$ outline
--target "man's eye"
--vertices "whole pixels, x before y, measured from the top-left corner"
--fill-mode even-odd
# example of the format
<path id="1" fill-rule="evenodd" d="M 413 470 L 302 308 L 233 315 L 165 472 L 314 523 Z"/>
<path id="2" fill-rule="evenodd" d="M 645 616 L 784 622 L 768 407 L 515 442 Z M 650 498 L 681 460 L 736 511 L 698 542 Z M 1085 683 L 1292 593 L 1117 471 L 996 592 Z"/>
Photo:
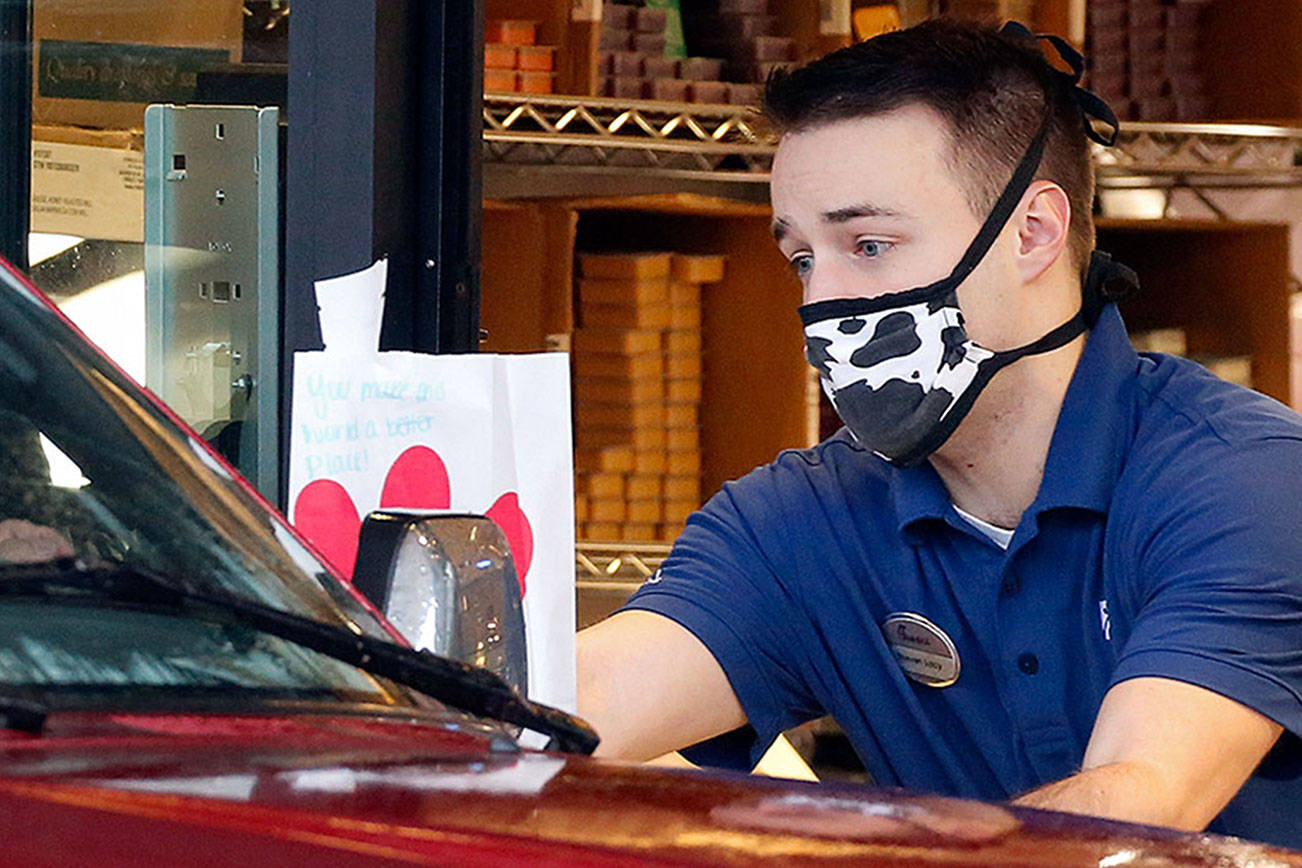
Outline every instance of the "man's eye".
<path id="1" fill-rule="evenodd" d="M 805 277 L 812 270 L 813 264 L 813 256 L 807 254 L 797 256 L 791 259 L 789 265 L 798 277 Z"/>
<path id="2" fill-rule="evenodd" d="M 870 258 L 875 258 L 880 256 L 886 252 L 892 245 L 888 242 L 877 240 L 866 240 L 858 242 L 858 250 L 864 255 Z"/>

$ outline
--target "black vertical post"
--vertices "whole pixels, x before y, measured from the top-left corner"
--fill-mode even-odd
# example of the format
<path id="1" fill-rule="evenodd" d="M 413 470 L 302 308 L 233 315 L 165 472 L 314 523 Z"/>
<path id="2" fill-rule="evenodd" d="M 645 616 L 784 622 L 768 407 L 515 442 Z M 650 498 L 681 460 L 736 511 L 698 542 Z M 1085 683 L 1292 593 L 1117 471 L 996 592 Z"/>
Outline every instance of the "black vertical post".
<path id="1" fill-rule="evenodd" d="M 479 331 L 482 189 L 483 0 L 469 2 L 425 3 L 421 61 L 423 89 L 420 115 L 421 162 L 419 177 L 420 201 L 418 234 L 421 253 L 418 281 L 422 297 L 437 299 L 437 308 L 421 307 L 417 332 L 427 336 L 437 327 L 438 352 L 474 352 L 477 348 Z"/>
<path id="2" fill-rule="evenodd" d="M 0 255 L 22 270 L 28 267 L 28 239 L 30 211 L 32 52 L 31 21 L 31 0 L 0 0 L 0 96 L 0 164 L 5 170 L 0 172 Z"/>
<path id="3" fill-rule="evenodd" d="M 479 313 L 483 0 L 314 0 L 294 5 L 290 25 L 282 355 L 282 506 L 288 477 L 289 409 L 294 351 L 321 348 L 313 281 L 359 270 L 386 255 L 389 259 L 381 348 L 463 353 L 477 349 Z"/>

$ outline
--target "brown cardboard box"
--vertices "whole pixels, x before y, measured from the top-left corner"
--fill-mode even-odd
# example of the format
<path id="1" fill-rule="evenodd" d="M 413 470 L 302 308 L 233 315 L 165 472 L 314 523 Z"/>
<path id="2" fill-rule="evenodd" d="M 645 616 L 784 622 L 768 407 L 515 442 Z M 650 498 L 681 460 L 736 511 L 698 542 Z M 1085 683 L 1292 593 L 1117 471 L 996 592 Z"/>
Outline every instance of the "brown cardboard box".
<path id="1" fill-rule="evenodd" d="M 685 500 L 683 501 L 665 501 L 664 506 L 664 521 L 669 524 L 684 524 L 688 517 L 699 508 L 699 504 L 694 500 Z"/>
<path id="2" fill-rule="evenodd" d="M 573 335 L 572 346 L 575 353 L 635 354 L 652 353 L 661 348 L 661 331 L 655 330 L 576 329 Z"/>
<path id="3" fill-rule="evenodd" d="M 664 359 L 659 353 L 632 356 L 608 354 L 576 354 L 571 358 L 576 378 L 620 378 L 632 380 L 638 380 L 663 377 Z"/>
<path id="4" fill-rule="evenodd" d="M 667 461 L 665 452 L 661 449 L 639 451 L 635 453 L 633 473 L 638 474 L 662 474 L 666 471 Z"/>
<path id="5" fill-rule="evenodd" d="M 669 404 L 688 403 L 699 403 L 701 399 L 701 382 L 699 378 L 674 378 L 666 380 L 666 399 Z"/>
<path id="6" fill-rule="evenodd" d="M 582 535 L 584 539 L 599 541 L 616 541 L 621 539 L 621 527 L 620 523 L 596 522 L 590 522 L 584 525 Z"/>
<path id="7" fill-rule="evenodd" d="M 580 475 L 579 482 L 579 489 L 590 498 L 623 498 L 625 494 L 624 475 L 617 473 L 594 473 Z"/>
<path id="8" fill-rule="evenodd" d="M 581 317 L 585 327 L 609 327 L 623 329 L 661 329 L 669 327 L 671 323 L 671 310 L 668 304 L 652 304 L 637 306 L 602 304 L 584 304 L 581 309 Z"/>
<path id="9" fill-rule="evenodd" d="M 575 499 L 575 518 L 576 522 L 581 523 L 588 520 L 589 506 L 589 500 L 586 496 L 578 495 Z"/>
<path id="10" fill-rule="evenodd" d="M 628 503 L 627 516 L 627 522 L 653 525 L 661 521 L 663 513 L 661 500 L 648 500 L 646 501 L 632 501 Z"/>
<path id="11" fill-rule="evenodd" d="M 684 354 L 699 353 L 701 346 L 701 337 L 699 329 L 671 329 L 663 332 L 663 344 L 665 352 L 669 354 Z"/>
<path id="12" fill-rule="evenodd" d="M 635 474 L 628 477 L 625 489 L 626 495 L 630 501 L 634 501 L 658 499 L 662 496 L 662 477 L 654 474 L 641 475 Z"/>
<path id="13" fill-rule="evenodd" d="M 585 308 L 589 305 L 641 305 L 664 304 L 669 301 L 669 280 L 661 278 L 641 280 L 584 279 L 580 281 L 579 290 L 580 302 Z"/>
<path id="14" fill-rule="evenodd" d="M 627 505 L 623 499 L 607 499 L 591 498 L 589 508 L 589 517 L 594 522 L 624 522 L 627 511 Z"/>
<path id="15" fill-rule="evenodd" d="M 640 280 L 669 277 L 671 267 L 671 255 L 667 253 L 645 253 L 593 254 L 579 254 L 580 272 L 584 278 L 599 278 L 623 280 Z"/>
<path id="16" fill-rule="evenodd" d="M 115 0 L 99 3 L 82 0 L 34 0 L 32 9 L 33 67 L 33 122 L 37 124 L 62 124 L 109 129 L 142 129 L 144 106 L 156 102 L 187 102 L 193 99 L 197 71 L 203 67 L 241 61 L 243 37 L 243 3 L 239 0 L 173 0 L 161 6 L 156 0 Z"/>
<path id="17" fill-rule="evenodd" d="M 664 479 L 664 499 L 671 501 L 685 501 L 700 502 L 700 481 L 698 476 L 671 476 Z"/>
<path id="18" fill-rule="evenodd" d="M 582 449 L 624 445 L 631 445 L 636 452 L 661 451 L 665 449 L 665 432 L 663 428 L 591 428 L 580 426 L 575 431 L 575 441 L 578 447 Z"/>
<path id="19" fill-rule="evenodd" d="M 672 476 L 687 476 L 700 474 L 701 466 L 700 453 L 695 451 L 670 452 L 666 457 L 663 471 Z"/>
<path id="20" fill-rule="evenodd" d="M 600 428 L 641 428 L 662 427 L 666 426 L 666 414 L 664 404 L 657 402 L 626 405 L 608 404 L 587 404 L 578 407 L 576 411 L 576 423 L 581 426 Z"/>
<path id="21" fill-rule="evenodd" d="M 700 354 L 672 354 L 665 356 L 664 372 L 666 377 L 671 379 L 700 378 L 702 370 Z"/>
<path id="22" fill-rule="evenodd" d="M 641 379 L 633 380 L 618 378 L 580 378 L 575 381 L 575 396 L 580 409 L 590 404 L 638 404 L 663 402 L 665 398 L 665 381 L 660 378 Z"/>
<path id="23" fill-rule="evenodd" d="M 688 283 L 703 284 L 715 283 L 723 280 L 725 257 L 721 256 L 676 254 L 672 257 L 671 274 L 674 279 Z"/>
<path id="24" fill-rule="evenodd" d="M 695 427 L 682 429 L 671 429 L 666 432 L 666 449 L 671 454 L 689 451 L 699 451 L 699 433 Z M 695 410 L 690 405 L 679 405 Z"/>
<path id="25" fill-rule="evenodd" d="M 35 126 L 32 133 L 30 221 L 31 231 L 71 235 L 91 239 L 143 242 L 143 171 L 142 135 L 134 132 L 93 130 L 71 127 Z"/>
<path id="26" fill-rule="evenodd" d="M 632 448 L 627 446 L 617 446 L 586 450 L 580 449 L 575 452 L 575 468 L 582 471 L 622 473 L 631 472 L 634 467 L 634 453 Z"/>
<path id="27" fill-rule="evenodd" d="M 673 429 L 680 429 L 689 430 L 695 435 L 697 431 L 699 422 L 698 418 L 697 405 L 692 403 L 676 404 L 666 408 L 664 414 L 665 426 L 675 433 L 678 433 Z M 669 443 L 673 443 L 673 436 L 671 432 Z"/>
<path id="28" fill-rule="evenodd" d="M 640 523 L 624 523 L 622 530 L 622 539 L 626 541 L 643 542 L 656 541 L 659 537 L 659 525 L 655 523 L 646 524 Z"/>

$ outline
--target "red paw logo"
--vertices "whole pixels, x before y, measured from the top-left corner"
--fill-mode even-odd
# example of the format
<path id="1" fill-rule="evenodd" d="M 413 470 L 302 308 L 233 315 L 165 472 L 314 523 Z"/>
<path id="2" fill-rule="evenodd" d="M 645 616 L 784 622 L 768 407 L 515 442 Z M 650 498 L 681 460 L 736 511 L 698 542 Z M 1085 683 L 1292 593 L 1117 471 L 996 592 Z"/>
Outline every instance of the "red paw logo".
<path id="1" fill-rule="evenodd" d="M 362 519 L 350 495 L 337 481 L 319 478 L 305 486 L 295 500 L 293 511 L 295 525 L 339 572 L 351 580 L 355 563 Z M 435 451 L 423 446 L 413 446 L 404 451 L 388 470 L 381 493 L 380 508 L 447 509 L 451 504 L 451 487 L 445 464 Z M 486 512 L 487 516 L 501 527 L 511 549 L 523 597 L 533 552 L 532 528 L 515 492 L 507 492 L 498 498 Z"/>

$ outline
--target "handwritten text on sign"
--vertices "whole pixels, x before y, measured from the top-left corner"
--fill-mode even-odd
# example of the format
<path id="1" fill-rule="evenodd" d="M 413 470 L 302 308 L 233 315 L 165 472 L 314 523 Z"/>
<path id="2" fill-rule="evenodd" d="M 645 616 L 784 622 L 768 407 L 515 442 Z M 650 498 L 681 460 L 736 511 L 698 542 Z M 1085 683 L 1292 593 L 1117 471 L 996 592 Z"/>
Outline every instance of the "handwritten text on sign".
<path id="1" fill-rule="evenodd" d="M 376 380 L 361 378 L 328 378 L 318 373 L 305 378 L 312 416 L 309 420 L 296 420 L 303 449 L 296 456 L 310 480 L 345 472 L 368 472 L 372 466 L 370 442 L 431 432 L 435 425 L 435 415 L 421 412 L 421 405 L 435 406 L 445 401 L 447 391 L 443 380 Z"/>

